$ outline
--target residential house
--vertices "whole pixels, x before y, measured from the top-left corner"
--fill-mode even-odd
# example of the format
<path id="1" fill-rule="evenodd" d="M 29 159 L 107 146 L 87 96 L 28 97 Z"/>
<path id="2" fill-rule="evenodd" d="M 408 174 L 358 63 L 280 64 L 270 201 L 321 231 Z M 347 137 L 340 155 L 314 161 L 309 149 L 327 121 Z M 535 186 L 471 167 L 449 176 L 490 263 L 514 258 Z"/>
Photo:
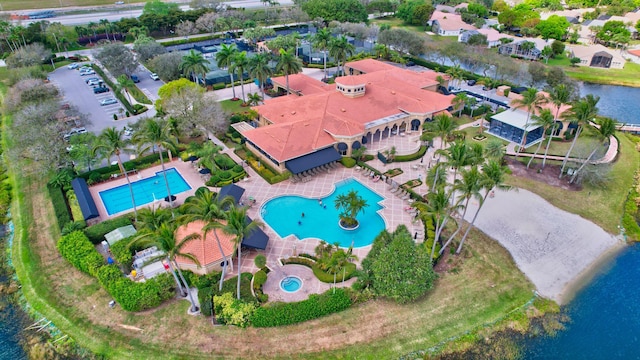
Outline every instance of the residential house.
<path id="1" fill-rule="evenodd" d="M 521 40 L 512 42 L 512 43 L 503 44 L 498 47 L 498 53 L 505 55 L 514 56 L 526 59 L 534 60 L 538 60 L 541 56 L 543 50 L 545 46 L 549 45 L 549 42 L 543 39 L 537 38 L 522 38 Z M 533 47 L 529 49 L 522 45 L 528 42 L 529 43 L 533 43 Z"/>
<path id="2" fill-rule="evenodd" d="M 467 43 L 469 39 L 472 35 L 480 34 L 484 35 L 487 39 L 487 47 L 490 48 L 496 47 L 502 44 L 501 39 L 516 39 L 513 36 L 506 34 L 501 33 L 496 30 L 492 28 L 481 28 L 483 29 L 472 30 L 461 33 L 458 37 L 459 42 Z"/>
<path id="3" fill-rule="evenodd" d="M 622 69 L 625 64 L 625 60 L 621 53 L 617 50 L 611 49 L 599 44 L 588 45 L 590 46 L 578 45 L 568 46 L 566 50 L 570 53 L 570 57 L 578 57 L 581 61 L 576 65 L 594 67 L 607 68 Z"/>
<path id="4" fill-rule="evenodd" d="M 432 28 L 432 32 L 442 36 L 459 36 L 461 32 L 477 29 L 474 26 L 466 23 L 462 20 L 460 15 L 455 13 L 447 13 L 435 10 L 428 23 Z"/>

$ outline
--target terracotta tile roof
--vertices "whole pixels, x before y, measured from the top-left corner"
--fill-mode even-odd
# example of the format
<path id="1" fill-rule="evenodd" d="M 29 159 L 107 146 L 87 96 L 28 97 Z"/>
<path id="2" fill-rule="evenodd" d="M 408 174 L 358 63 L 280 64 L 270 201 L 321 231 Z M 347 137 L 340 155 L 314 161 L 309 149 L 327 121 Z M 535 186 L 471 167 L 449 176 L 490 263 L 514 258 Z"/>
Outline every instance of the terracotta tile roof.
<path id="1" fill-rule="evenodd" d="M 640 49 L 631 49 L 633 50 L 628 50 L 627 52 L 632 55 L 640 57 Z"/>
<path id="2" fill-rule="evenodd" d="M 447 13 L 436 10 L 432 15 L 430 19 L 432 21 L 437 20 L 440 27 L 441 28 L 446 31 L 451 31 L 463 29 L 466 30 L 475 30 L 476 28 L 472 25 L 465 23 L 461 18 L 460 14 L 451 13 Z"/>
<path id="3" fill-rule="evenodd" d="M 227 257 L 231 255 L 235 249 L 234 236 L 226 233 L 220 229 L 215 230 L 208 232 L 205 240 L 199 239 L 195 239 L 185 244 L 182 252 L 191 254 L 198 259 L 199 263 L 203 267 L 212 263 L 221 262 L 223 258 L 219 250 L 215 236 L 213 231 L 217 234 L 224 252 Z M 202 236 L 202 229 L 204 225 L 204 221 L 194 221 L 179 227 L 176 231 L 176 239 L 180 241 L 191 234 L 195 233 Z M 177 256 L 176 261 L 180 264 L 195 264 L 192 260 L 185 257 Z"/>
<path id="4" fill-rule="evenodd" d="M 289 86 L 291 91 L 298 93 L 302 95 L 310 95 L 321 92 L 329 91 L 334 88 L 323 82 L 309 77 L 301 73 L 298 74 L 293 74 L 289 75 Z M 286 80 L 285 76 L 280 76 L 282 77 L 271 78 L 272 82 L 277 84 L 281 86 L 282 88 L 286 88 Z"/>
<path id="5" fill-rule="evenodd" d="M 552 102 L 548 102 L 541 105 L 541 109 L 550 109 L 552 113 L 555 117 L 558 110 Z M 518 99 L 522 99 L 523 97 L 522 95 L 511 92 L 508 96 L 510 100 L 510 106 L 515 109 L 515 104 L 512 103 L 513 100 Z M 568 110 L 571 108 L 571 105 L 563 104 L 560 108 L 558 115 L 560 117 Z M 550 98 L 550 94 L 541 90 L 540 92 L 543 96 L 548 99 Z M 527 111 L 526 107 L 520 107 L 519 109 L 526 112 Z M 534 113 L 535 115 L 539 115 L 541 111 L 535 110 Z"/>
<path id="6" fill-rule="evenodd" d="M 346 83 L 365 84 L 365 95 L 355 98 L 347 97 L 337 90 L 318 93 L 302 97 L 292 96 L 272 100 L 254 108 L 264 118 L 273 124 L 245 131 L 242 135 L 255 144 L 277 161 L 282 162 L 308 154 L 336 143 L 333 136 L 354 136 L 365 133 L 365 125 L 376 120 L 401 113 L 423 115 L 444 110 L 450 106 L 453 96 L 447 96 L 421 88 L 438 83 L 432 77 L 438 76 L 432 72 L 419 73 L 391 66 L 385 70 L 354 76 L 339 77 L 336 81 Z"/>
<path id="7" fill-rule="evenodd" d="M 384 62 L 373 59 L 364 59 L 347 63 L 346 66 L 360 71 L 364 73 L 369 73 L 377 71 L 387 70 L 396 67 L 393 65 L 391 65 Z"/>

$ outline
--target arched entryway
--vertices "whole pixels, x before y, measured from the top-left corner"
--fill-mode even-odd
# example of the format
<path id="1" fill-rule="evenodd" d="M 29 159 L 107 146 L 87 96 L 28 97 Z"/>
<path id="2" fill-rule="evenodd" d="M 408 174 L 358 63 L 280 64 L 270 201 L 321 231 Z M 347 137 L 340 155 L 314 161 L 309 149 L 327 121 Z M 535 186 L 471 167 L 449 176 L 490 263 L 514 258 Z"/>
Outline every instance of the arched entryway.
<path id="1" fill-rule="evenodd" d="M 555 129 L 553 133 L 553 136 L 559 136 L 560 134 L 564 128 L 564 126 L 563 122 L 559 121 L 555 121 Z"/>
<path id="2" fill-rule="evenodd" d="M 416 131 L 420 129 L 420 127 L 421 123 L 419 119 L 414 119 L 412 120 L 411 121 L 411 129 L 412 131 Z"/>
<path id="3" fill-rule="evenodd" d="M 341 142 L 337 144 L 338 151 L 342 156 L 346 156 L 347 154 L 348 146 L 346 143 L 342 142 Z"/>

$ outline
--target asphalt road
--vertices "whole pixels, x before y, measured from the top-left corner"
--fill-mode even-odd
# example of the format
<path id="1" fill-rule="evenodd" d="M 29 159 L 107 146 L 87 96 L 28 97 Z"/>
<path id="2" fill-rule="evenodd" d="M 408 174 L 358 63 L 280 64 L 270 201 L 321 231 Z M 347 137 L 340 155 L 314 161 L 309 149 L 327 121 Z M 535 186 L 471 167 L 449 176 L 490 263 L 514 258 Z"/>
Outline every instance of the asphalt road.
<path id="1" fill-rule="evenodd" d="M 135 8 L 125 4 L 120 7 L 113 8 L 114 10 L 94 12 L 85 14 L 63 15 L 52 18 L 44 19 L 50 22 L 58 22 L 64 25 L 82 25 L 91 22 L 98 22 L 102 19 L 106 19 L 111 22 L 119 20 L 123 18 L 138 18 L 142 13 L 142 8 Z M 260 8 L 265 6 L 260 0 L 240 0 L 224 2 L 231 7 L 244 8 Z M 14 21 L 15 24 L 20 23 L 25 25 L 34 22 L 41 21 L 42 19 L 30 20 Z M 277 2 L 282 6 L 287 6 L 293 4 L 293 0 L 281 0 Z M 15 13 L 26 14 L 34 10 L 23 10 Z M 179 8 L 187 11 L 190 7 L 187 5 L 183 5 Z"/>

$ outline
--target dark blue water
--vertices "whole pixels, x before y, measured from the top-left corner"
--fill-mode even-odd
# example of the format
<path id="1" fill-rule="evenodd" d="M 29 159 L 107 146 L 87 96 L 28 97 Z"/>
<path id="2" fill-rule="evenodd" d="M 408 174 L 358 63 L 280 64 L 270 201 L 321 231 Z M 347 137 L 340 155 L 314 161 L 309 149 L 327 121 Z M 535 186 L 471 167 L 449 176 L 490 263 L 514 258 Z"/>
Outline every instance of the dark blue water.
<path id="1" fill-rule="evenodd" d="M 640 88 L 635 88 L 611 85 L 603 85 L 587 83 L 580 83 L 580 89 L 581 97 L 587 94 L 591 94 L 599 96 L 600 100 L 598 104 L 599 112 L 602 115 L 613 118 L 622 123 L 627 123 L 640 124 L 640 97 Z"/>
<path id="2" fill-rule="evenodd" d="M 24 324 L 24 314 L 12 304 L 8 302 L 5 296 L 0 296 L 0 326 L 0 360 L 18 360 L 27 359 L 27 357 L 19 343 L 20 339 L 20 333 Z M 5 283 L 6 279 L 0 276 L 0 283 Z"/>
<path id="3" fill-rule="evenodd" d="M 577 294 L 575 298 L 565 309 L 571 319 L 565 331 L 558 332 L 555 337 L 534 338 L 525 344 L 525 359 L 640 359 L 640 245 L 636 244 L 626 249 L 595 276 L 591 283 Z"/>

